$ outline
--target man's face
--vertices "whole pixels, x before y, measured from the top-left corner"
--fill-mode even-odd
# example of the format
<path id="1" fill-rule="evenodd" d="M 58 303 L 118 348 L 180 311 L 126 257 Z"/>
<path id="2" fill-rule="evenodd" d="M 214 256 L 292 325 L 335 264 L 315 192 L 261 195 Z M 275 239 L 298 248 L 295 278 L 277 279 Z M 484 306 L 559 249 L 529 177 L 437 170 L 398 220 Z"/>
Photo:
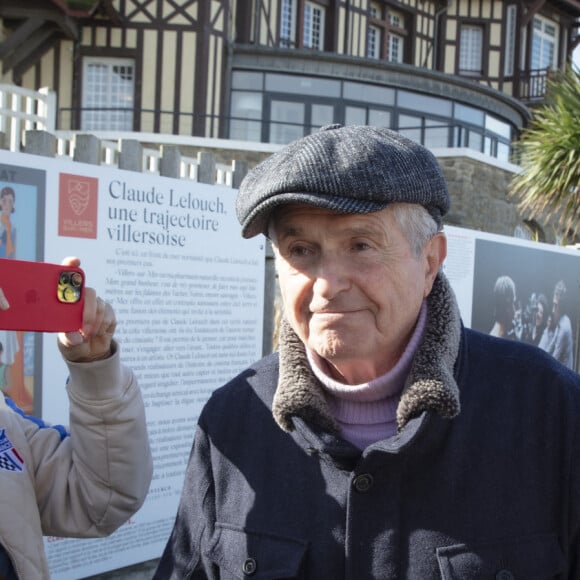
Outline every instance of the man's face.
<path id="1" fill-rule="evenodd" d="M 443 234 L 437 234 L 426 243 L 422 256 L 417 259 L 388 209 L 369 214 L 344 215 L 306 205 L 289 205 L 279 210 L 274 226 L 274 241 L 280 285 L 288 321 L 305 345 L 329 362 L 334 374 L 345 383 L 357 384 L 371 380 L 391 369 L 400 357 L 413 332 L 423 299 L 429 294 L 434 279 L 446 253 L 446 243 Z"/>

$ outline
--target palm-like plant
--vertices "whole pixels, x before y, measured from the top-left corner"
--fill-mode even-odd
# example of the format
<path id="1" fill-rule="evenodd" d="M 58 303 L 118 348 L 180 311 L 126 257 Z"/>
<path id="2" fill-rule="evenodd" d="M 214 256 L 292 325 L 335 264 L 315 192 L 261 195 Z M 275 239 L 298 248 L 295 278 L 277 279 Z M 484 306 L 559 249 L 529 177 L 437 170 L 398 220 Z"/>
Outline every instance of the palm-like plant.
<path id="1" fill-rule="evenodd" d="M 528 128 L 524 129 L 520 139 L 516 144 L 516 150 L 519 154 L 522 171 L 515 175 L 510 184 L 510 195 L 519 200 L 519 209 L 528 217 L 544 223 L 556 222 L 564 234 L 577 236 L 580 232 L 580 72 L 568 66 L 565 71 L 559 71 L 548 80 L 545 103 L 534 111 L 533 118 Z"/>

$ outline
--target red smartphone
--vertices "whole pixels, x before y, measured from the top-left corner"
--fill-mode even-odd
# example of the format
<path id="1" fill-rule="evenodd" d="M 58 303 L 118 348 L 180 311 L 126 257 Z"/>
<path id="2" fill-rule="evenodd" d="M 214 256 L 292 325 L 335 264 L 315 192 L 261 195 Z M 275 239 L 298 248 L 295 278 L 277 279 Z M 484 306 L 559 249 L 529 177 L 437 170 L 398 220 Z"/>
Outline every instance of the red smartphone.
<path id="1" fill-rule="evenodd" d="M 76 331 L 81 327 L 84 301 L 84 288 L 85 274 L 81 268 L 48 263 L 8 259 L 0 259 L 0 287 L 9 305 L 8 309 L 0 309 L 0 329 L 11 330 L 50 332 L 67 332 Z"/>

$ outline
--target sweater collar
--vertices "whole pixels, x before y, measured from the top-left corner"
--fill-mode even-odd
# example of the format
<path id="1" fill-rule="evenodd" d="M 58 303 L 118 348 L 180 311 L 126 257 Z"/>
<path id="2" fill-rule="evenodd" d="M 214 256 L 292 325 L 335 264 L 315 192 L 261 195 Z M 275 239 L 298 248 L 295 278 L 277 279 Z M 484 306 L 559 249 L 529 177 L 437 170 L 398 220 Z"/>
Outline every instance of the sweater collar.
<path id="1" fill-rule="evenodd" d="M 459 390 L 453 375 L 453 368 L 459 349 L 461 323 L 458 309 L 453 292 L 444 274 L 440 272 L 436 278 L 432 290 L 427 299 L 427 319 L 423 338 L 416 353 L 401 396 L 397 411 L 397 423 L 399 432 L 413 418 L 426 411 L 433 411 L 445 418 L 454 418 L 460 412 Z M 338 428 L 326 401 L 323 387 L 314 374 L 309 364 L 304 345 L 284 318 L 280 328 L 280 374 L 273 404 L 273 416 L 282 429 L 289 432 L 294 428 L 292 419 L 295 415 L 326 430 L 337 433 Z"/>
<path id="2" fill-rule="evenodd" d="M 427 314 L 426 300 L 424 301 L 420 309 L 418 320 L 412 335 L 402 355 L 394 366 L 386 373 L 368 382 L 354 385 L 342 383 L 332 377 L 329 363 L 315 352 L 307 348 L 305 349 L 311 369 L 326 391 L 334 398 L 362 403 L 375 402 L 385 398 L 397 395 L 401 392 L 410 369 L 414 356 L 422 338 L 425 326 Z"/>

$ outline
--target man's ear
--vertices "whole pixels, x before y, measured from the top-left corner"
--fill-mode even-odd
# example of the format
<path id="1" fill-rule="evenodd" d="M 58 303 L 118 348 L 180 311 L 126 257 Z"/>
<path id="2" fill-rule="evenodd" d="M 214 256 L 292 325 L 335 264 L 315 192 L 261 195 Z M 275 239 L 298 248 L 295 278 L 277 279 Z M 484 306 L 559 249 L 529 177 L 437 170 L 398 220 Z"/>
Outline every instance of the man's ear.
<path id="1" fill-rule="evenodd" d="M 434 281 L 441 266 L 447 255 L 447 242 L 445 234 L 442 232 L 438 232 L 428 240 L 424 248 L 424 257 L 426 262 L 425 279 L 425 283 L 424 298 L 430 293 Z"/>

